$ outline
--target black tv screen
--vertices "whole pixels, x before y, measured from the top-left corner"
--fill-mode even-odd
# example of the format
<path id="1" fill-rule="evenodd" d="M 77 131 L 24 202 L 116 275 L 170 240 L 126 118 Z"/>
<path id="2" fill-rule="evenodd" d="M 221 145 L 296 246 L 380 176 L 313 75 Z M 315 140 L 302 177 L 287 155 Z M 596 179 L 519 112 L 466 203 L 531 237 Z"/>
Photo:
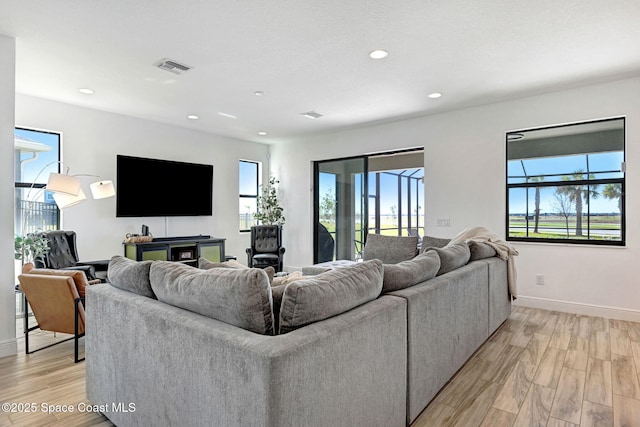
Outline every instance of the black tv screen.
<path id="1" fill-rule="evenodd" d="M 117 155 L 116 210 L 116 217 L 200 216 L 212 216 L 213 166 L 201 164 Z"/>

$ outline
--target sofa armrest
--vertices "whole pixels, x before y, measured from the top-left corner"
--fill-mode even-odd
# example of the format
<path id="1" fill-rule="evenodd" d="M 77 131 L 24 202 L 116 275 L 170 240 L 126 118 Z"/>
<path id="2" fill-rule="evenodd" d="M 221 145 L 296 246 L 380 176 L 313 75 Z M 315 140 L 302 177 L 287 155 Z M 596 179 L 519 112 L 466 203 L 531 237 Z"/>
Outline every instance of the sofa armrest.
<path id="1" fill-rule="evenodd" d="M 260 335 L 184 310 L 103 284 L 87 288 L 88 314 L 86 343 L 87 359 L 87 395 L 91 403 L 136 402 L 135 413 L 106 413 L 116 425 L 137 424 L 142 419 L 148 425 L 298 426 L 303 425 L 338 425 L 404 426 L 406 417 L 406 302 L 400 298 L 385 296 L 337 316 L 279 336 Z"/>

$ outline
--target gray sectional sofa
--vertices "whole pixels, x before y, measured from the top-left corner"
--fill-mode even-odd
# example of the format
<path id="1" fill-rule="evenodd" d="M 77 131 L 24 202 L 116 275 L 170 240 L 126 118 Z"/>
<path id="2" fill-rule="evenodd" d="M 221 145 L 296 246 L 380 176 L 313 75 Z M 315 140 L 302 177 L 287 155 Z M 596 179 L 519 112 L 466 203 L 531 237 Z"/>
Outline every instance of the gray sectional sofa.
<path id="1" fill-rule="evenodd" d="M 443 386 L 510 314 L 511 300 L 507 285 L 506 262 L 494 256 L 452 260 L 447 248 L 410 254 L 393 264 L 378 260 L 400 249 L 383 241 L 384 251 L 369 250 L 371 260 L 338 268 L 278 286 L 262 270 L 221 268 L 199 269 L 161 261 L 137 263 L 117 256 L 111 262 L 108 282 L 87 289 L 86 384 L 88 399 L 119 427 L 134 426 L 402 426 L 412 423 Z M 272 309 L 276 303 L 280 308 L 277 322 Z M 424 281 L 425 269 L 432 277 Z"/>

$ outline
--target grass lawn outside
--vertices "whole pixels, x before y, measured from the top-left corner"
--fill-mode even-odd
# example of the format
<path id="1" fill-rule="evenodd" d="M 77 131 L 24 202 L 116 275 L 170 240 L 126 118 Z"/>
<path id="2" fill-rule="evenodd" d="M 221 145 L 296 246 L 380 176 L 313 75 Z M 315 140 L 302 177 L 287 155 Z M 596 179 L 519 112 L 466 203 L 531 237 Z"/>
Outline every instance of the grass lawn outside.
<path id="1" fill-rule="evenodd" d="M 538 233 L 534 233 L 534 229 L 535 223 L 534 219 L 529 219 L 528 224 L 525 215 L 509 217 L 509 237 L 527 237 L 553 239 L 573 239 L 596 240 L 621 240 L 621 228 L 620 215 L 603 215 L 583 216 L 582 225 L 582 236 L 576 236 L 576 219 L 575 215 L 569 217 L 568 223 L 564 217 L 559 215 L 553 216 L 548 215 L 540 218 L 538 225 Z"/>

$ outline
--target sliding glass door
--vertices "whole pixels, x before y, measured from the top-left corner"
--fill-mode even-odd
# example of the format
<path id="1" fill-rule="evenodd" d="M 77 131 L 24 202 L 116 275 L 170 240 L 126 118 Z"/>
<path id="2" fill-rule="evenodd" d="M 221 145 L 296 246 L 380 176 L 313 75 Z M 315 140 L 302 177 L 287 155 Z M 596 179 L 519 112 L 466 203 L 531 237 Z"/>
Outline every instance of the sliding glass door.
<path id="1" fill-rule="evenodd" d="M 346 259 L 353 260 L 357 258 L 362 249 L 367 227 L 367 156 L 344 159 L 315 162 L 314 185 L 314 222 L 315 226 L 314 241 L 314 263 L 330 261 L 336 259 Z"/>
<path id="2" fill-rule="evenodd" d="M 350 158 L 319 161 L 314 163 L 314 264 L 334 260 L 357 260 L 361 258 L 367 233 L 402 236 L 422 236 L 424 224 L 423 206 L 424 202 L 424 152 L 421 148 L 396 152 L 375 154 Z"/>

